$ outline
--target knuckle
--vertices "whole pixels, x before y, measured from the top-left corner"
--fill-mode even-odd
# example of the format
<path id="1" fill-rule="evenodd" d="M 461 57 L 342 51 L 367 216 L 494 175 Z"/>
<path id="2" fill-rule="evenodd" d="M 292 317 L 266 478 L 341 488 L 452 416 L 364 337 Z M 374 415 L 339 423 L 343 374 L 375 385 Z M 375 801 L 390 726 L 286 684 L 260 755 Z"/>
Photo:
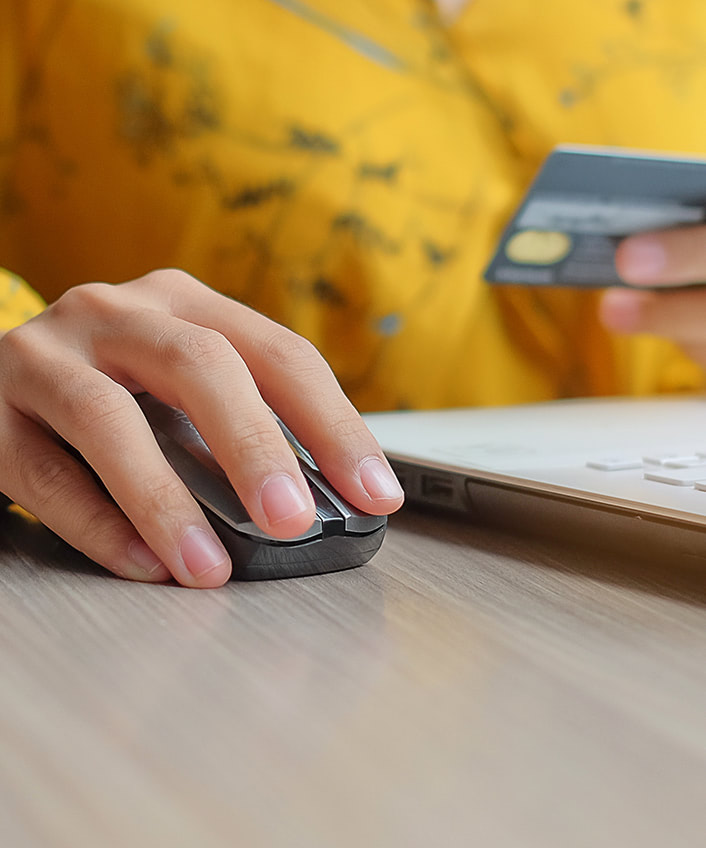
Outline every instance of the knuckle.
<path id="1" fill-rule="evenodd" d="M 141 515 L 148 516 L 153 520 L 158 516 L 168 515 L 173 520 L 175 516 L 179 514 L 179 506 L 183 505 L 185 494 L 183 486 L 174 475 L 162 475 L 151 477 L 144 481 L 141 487 L 141 495 L 139 509 Z"/>
<path id="2" fill-rule="evenodd" d="M 323 358 L 313 343 L 301 336 L 283 327 L 278 328 L 263 340 L 263 349 L 264 355 L 277 366 L 288 371 L 307 371 L 319 369 L 324 366 Z"/>
<path id="3" fill-rule="evenodd" d="M 86 540 L 91 540 L 95 543 L 99 541 L 101 546 L 106 548 L 108 555 L 112 554 L 113 558 L 124 535 L 125 530 L 126 518 L 109 498 L 101 492 L 81 503 L 77 508 L 73 508 L 71 514 L 72 531 L 77 540 L 82 540 L 82 544 L 86 545 Z"/>
<path id="4" fill-rule="evenodd" d="M 102 316 L 114 309 L 114 296 L 115 286 L 107 283 L 93 282 L 75 286 L 64 293 L 48 309 L 49 314 L 58 319 L 74 316 L 84 316 L 88 314 Z"/>
<path id="5" fill-rule="evenodd" d="M 357 414 L 347 415 L 338 414 L 328 420 L 326 428 L 329 441 L 334 444 L 363 445 L 371 441 L 371 434 L 361 418 Z"/>
<path id="6" fill-rule="evenodd" d="M 61 503 L 68 502 L 74 489 L 75 481 L 75 462 L 67 454 L 56 451 L 34 458 L 28 462 L 25 454 L 20 455 L 17 459 L 19 472 L 20 484 L 22 490 L 28 493 L 32 508 L 40 512 L 50 503 Z"/>
<path id="7" fill-rule="evenodd" d="M 170 327 L 162 332 L 155 342 L 155 349 L 158 360 L 162 365 L 172 368 L 197 368 L 206 367 L 210 368 L 233 359 L 234 350 L 225 337 L 217 331 L 192 325 L 189 326 Z"/>
<path id="8" fill-rule="evenodd" d="M 283 442 L 274 422 L 269 426 L 264 422 L 255 422 L 247 426 L 240 426 L 237 431 L 237 452 L 241 455 L 247 455 L 256 456 L 260 464 L 267 465 L 283 450 Z"/>
<path id="9" fill-rule="evenodd" d="M 58 373 L 59 388 L 64 388 L 63 394 L 57 390 L 56 397 L 61 399 L 63 424 L 73 433 L 80 434 L 87 431 L 96 432 L 101 431 L 107 434 L 115 433 L 131 412 L 132 399 L 129 392 L 117 384 L 99 385 L 75 381 L 71 391 L 66 391 L 67 379 Z"/>
<path id="10" fill-rule="evenodd" d="M 2 363 L 21 363 L 28 360 L 32 361 L 36 358 L 39 348 L 33 326 L 29 323 L 21 325 L 10 330 L 0 339 L 0 348 L 2 352 Z"/>
<path id="11" fill-rule="evenodd" d="M 172 293 L 176 290 L 183 291 L 187 291 L 201 285 L 197 279 L 188 273 L 178 268 L 160 268 L 152 271 L 145 275 L 139 280 L 140 284 L 149 286 L 160 292 Z"/>
<path id="12" fill-rule="evenodd" d="M 56 361 L 48 357 L 39 328 L 31 321 L 7 332 L 0 341 L 0 371 L 4 386 L 19 397 L 26 395 L 27 387 L 37 381 L 38 375 L 49 374 L 57 365 Z"/>

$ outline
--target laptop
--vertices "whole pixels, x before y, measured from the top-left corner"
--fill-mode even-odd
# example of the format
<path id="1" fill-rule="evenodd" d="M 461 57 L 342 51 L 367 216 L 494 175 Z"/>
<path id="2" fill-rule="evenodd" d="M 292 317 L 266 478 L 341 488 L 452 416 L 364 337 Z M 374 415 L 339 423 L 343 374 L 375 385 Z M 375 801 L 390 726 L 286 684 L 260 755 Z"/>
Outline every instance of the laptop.
<path id="1" fill-rule="evenodd" d="M 475 522 L 545 535 L 564 542 L 605 546 L 638 555 L 653 554 L 706 563 L 706 398 L 692 395 L 642 399 L 630 398 L 576 399 L 507 407 L 380 413 L 364 416 L 398 474 L 410 504 L 463 514 Z"/>

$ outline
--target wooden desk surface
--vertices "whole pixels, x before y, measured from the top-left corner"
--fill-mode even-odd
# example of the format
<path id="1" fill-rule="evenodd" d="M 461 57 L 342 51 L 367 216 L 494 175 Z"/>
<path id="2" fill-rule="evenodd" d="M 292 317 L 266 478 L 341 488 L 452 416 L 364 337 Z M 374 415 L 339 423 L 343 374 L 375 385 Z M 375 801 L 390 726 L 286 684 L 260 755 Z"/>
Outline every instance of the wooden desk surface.
<path id="1" fill-rule="evenodd" d="M 409 513 L 394 519 L 382 551 L 369 566 L 346 573 L 284 582 L 235 584 L 207 592 L 123 583 L 96 570 L 44 531 L 8 516 L 0 533 L 0 846 L 19 846 L 199 846 L 342 848 L 349 846 L 511 846 L 543 848 L 589 846 L 702 846 L 706 836 L 706 570 L 677 571 L 667 562 L 648 564 L 571 552 L 438 518 Z"/>

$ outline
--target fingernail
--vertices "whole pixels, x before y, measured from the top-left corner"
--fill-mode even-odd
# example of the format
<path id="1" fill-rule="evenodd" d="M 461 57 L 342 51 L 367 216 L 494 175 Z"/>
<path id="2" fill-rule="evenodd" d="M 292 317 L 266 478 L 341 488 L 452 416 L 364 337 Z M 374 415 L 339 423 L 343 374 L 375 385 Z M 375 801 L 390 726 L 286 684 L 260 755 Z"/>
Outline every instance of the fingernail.
<path id="1" fill-rule="evenodd" d="M 132 561 L 139 570 L 143 571 L 146 577 L 153 577 L 161 569 L 167 571 L 160 559 L 142 539 L 135 539 L 128 545 L 128 553 Z"/>
<path id="2" fill-rule="evenodd" d="M 309 510 L 311 505 L 292 478 L 286 474 L 276 474 L 266 480 L 261 491 L 261 505 L 270 524 L 278 524 Z"/>
<path id="3" fill-rule="evenodd" d="M 195 577 L 199 577 L 227 563 L 228 556 L 223 546 L 209 534 L 201 528 L 192 526 L 186 532 L 181 540 L 180 551 L 183 562 L 190 573 Z"/>
<path id="4" fill-rule="evenodd" d="M 403 496 L 403 491 L 397 479 L 391 470 L 377 457 L 371 457 L 363 461 L 360 467 L 360 479 L 367 493 L 373 500 L 382 499 L 397 499 Z"/>
<path id="5" fill-rule="evenodd" d="M 666 266 L 667 260 L 666 252 L 659 240 L 651 236 L 637 236 L 627 239 L 623 244 L 621 250 L 621 268 L 626 279 L 632 282 L 648 282 L 660 277 Z"/>

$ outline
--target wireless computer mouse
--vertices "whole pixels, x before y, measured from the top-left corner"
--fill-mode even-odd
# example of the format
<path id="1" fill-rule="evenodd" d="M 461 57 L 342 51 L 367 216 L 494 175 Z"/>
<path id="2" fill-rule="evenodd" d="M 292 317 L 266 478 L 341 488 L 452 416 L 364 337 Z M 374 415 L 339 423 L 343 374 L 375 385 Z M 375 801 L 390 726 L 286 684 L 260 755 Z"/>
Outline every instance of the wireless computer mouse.
<path id="1" fill-rule="evenodd" d="M 298 458 L 303 473 L 309 484 L 316 506 L 316 520 L 305 534 L 289 540 L 280 540 L 268 535 L 254 524 L 227 478 L 197 430 L 183 411 L 167 405 L 145 392 L 136 398 L 166 458 L 201 506 L 206 516 L 231 556 L 234 578 L 244 580 L 271 579 L 328 573 L 359 566 L 367 562 L 380 549 L 388 518 L 363 513 L 345 501 L 327 482 L 308 453 L 278 418 L 278 423 Z"/>

